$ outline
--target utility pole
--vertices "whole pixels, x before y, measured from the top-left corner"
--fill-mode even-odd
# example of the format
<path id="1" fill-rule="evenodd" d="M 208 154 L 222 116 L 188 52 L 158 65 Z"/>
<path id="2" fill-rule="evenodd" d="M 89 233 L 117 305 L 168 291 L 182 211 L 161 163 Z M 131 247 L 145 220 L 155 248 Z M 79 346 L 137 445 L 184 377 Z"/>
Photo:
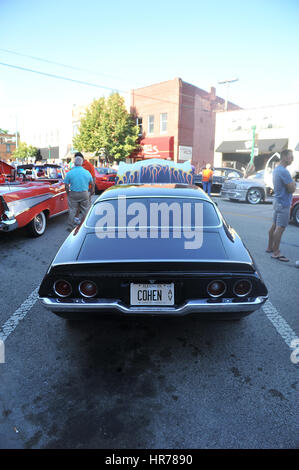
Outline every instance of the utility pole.
<path id="1" fill-rule="evenodd" d="M 228 103 L 229 87 L 230 83 L 231 83 L 235 82 L 239 80 L 238 78 L 233 78 L 235 79 L 220 81 L 218 81 L 218 84 L 226 84 L 226 97 L 225 101 L 224 110 L 227 111 Z"/>
<path id="2" fill-rule="evenodd" d="M 16 149 L 18 149 L 18 128 L 17 115 L 16 117 L 16 131 L 15 135 L 16 143 Z"/>

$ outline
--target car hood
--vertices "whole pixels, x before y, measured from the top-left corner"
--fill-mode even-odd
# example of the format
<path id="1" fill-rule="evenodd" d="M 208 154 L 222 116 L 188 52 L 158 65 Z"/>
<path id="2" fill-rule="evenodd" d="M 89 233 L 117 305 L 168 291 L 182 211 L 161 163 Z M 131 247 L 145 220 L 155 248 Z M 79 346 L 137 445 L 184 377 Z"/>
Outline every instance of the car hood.
<path id="1" fill-rule="evenodd" d="M 225 186 L 232 185 L 232 184 L 245 186 L 249 187 L 254 185 L 255 186 L 265 187 L 265 183 L 256 179 L 240 178 L 233 178 L 235 179 L 230 179 L 226 180 L 224 184 Z"/>

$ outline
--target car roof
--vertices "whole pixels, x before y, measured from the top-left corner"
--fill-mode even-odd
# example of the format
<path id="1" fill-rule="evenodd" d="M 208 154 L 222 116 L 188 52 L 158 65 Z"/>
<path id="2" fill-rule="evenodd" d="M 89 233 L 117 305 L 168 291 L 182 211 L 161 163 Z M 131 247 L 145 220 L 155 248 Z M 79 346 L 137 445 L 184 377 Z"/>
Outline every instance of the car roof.
<path id="1" fill-rule="evenodd" d="M 235 171 L 239 173 L 243 173 L 242 172 L 241 170 L 229 167 L 214 167 L 215 170 L 224 170 Z"/>
<path id="2" fill-rule="evenodd" d="M 207 194 L 202 189 L 197 186 L 179 183 L 163 183 L 157 184 L 153 183 L 145 184 L 138 184 L 124 185 L 126 184 L 115 185 L 109 188 L 100 196 L 98 200 L 104 200 L 114 198 L 118 198 L 119 196 L 134 197 L 182 197 L 189 197 L 200 198 L 209 201 L 211 201 Z"/>

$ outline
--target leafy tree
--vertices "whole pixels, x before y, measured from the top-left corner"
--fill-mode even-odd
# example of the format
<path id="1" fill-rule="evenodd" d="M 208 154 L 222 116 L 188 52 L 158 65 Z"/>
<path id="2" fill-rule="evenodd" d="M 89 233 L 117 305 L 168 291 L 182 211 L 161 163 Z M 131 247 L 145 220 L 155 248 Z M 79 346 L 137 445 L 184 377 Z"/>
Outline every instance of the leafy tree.
<path id="1" fill-rule="evenodd" d="M 13 152 L 12 156 L 17 159 L 25 159 L 30 158 L 28 157 L 35 158 L 36 157 L 38 153 L 38 149 L 36 147 L 29 145 L 29 146 L 24 142 L 19 142 L 18 148 Z"/>
<path id="2" fill-rule="evenodd" d="M 77 150 L 89 152 L 94 152 L 98 156 L 102 154 L 103 148 L 105 151 L 105 155 L 110 163 L 123 160 L 138 148 L 138 135 L 139 129 L 136 125 L 131 114 L 127 112 L 124 100 L 118 93 L 112 93 L 105 101 L 104 97 L 94 101 L 89 108 L 87 108 L 85 116 L 81 120 L 79 134 L 73 139 L 73 145 Z"/>
<path id="3" fill-rule="evenodd" d="M 0 134 L 8 134 L 8 130 L 3 130 L 5 129 L 0 128 Z"/>

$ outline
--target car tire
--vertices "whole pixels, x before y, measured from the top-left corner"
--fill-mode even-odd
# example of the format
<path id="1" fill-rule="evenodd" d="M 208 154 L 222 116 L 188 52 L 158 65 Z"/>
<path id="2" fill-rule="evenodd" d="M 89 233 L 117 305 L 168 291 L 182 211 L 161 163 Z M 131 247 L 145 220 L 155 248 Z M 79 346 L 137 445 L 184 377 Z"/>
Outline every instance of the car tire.
<path id="1" fill-rule="evenodd" d="M 247 193 L 246 197 L 246 201 L 251 204 L 258 204 L 261 202 L 262 202 L 264 196 L 262 190 L 258 188 L 250 188 Z"/>
<path id="2" fill-rule="evenodd" d="M 297 205 L 296 205 L 292 212 L 292 217 L 294 222 L 298 227 L 299 225 L 299 204 Z"/>
<path id="3" fill-rule="evenodd" d="M 40 212 L 42 213 L 37 214 L 34 218 L 28 225 L 28 231 L 31 237 L 38 237 L 43 235 L 46 229 L 47 221 L 47 220 L 46 216 L 44 212 Z"/>

